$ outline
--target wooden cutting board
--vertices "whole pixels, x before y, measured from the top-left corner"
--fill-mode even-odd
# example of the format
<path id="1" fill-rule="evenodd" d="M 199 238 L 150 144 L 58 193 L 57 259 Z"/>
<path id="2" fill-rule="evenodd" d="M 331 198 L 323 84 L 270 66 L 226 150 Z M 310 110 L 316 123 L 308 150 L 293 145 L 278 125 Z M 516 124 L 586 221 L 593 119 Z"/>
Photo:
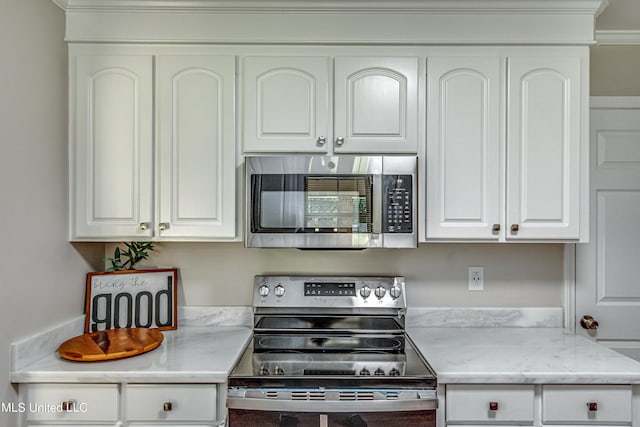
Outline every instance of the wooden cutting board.
<path id="1" fill-rule="evenodd" d="M 159 346 L 163 340 L 163 335 L 160 330 L 144 328 L 120 328 L 84 334 L 70 339 L 59 346 L 58 352 L 63 359 L 86 362 L 111 360 L 129 357 L 147 352 Z"/>

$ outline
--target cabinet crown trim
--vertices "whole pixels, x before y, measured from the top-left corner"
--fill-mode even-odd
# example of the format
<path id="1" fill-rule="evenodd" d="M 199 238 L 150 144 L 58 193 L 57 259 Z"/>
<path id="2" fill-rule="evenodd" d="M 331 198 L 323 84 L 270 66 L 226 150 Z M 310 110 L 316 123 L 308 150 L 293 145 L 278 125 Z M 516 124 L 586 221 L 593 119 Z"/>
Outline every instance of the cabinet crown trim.
<path id="1" fill-rule="evenodd" d="M 599 14 L 608 4 L 608 0 L 472 0 L 368 0 L 276 0 L 272 1 L 256 0 L 51 0 L 65 11 L 103 11 L 107 12 L 139 10 L 150 11 L 192 11 L 196 12 L 209 11 L 316 11 L 320 12 L 333 11 L 350 11 L 388 13 L 394 11 L 455 12 L 494 13 L 530 13 L 580 13 Z"/>

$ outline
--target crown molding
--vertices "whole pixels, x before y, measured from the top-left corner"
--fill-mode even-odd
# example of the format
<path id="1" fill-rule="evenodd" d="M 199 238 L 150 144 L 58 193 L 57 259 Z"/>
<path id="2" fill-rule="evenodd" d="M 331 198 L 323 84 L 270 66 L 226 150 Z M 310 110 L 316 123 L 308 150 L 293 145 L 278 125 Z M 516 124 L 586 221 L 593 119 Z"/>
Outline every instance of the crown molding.
<path id="1" fill-rule="evenodd" d="M 288 11 L 349 12 L 374 12 L 385 13 L 413 11 L 418 12 L 447 13 L 461 12 L 490 13 L 584 13 L 598 15 L 608 4 L 608 0 L 394 0 L 235 0 L 51 0 L 65 11 L 103 11 L 107 12 L 124 11 L 184 11 L 211 11 L 284 12 Z"/>
<path id="2" fill-rule="evenodd" d="M 595 35 L 597 43 L 603 45 L 607 44 L 612 45 L 640 44 L 640 30 L 597 30 Z"/>

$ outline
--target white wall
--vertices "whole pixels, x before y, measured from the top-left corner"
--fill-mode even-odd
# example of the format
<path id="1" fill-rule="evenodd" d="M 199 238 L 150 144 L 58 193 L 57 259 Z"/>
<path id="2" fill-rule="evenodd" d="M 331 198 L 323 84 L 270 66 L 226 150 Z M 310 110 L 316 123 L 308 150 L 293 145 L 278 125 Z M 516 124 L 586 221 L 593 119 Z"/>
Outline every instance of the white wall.
<path id="1" fill-rule="evenodd" d="M 500 307 L 537 306 L 558 307 L 562 305 L 563 262 L 563 244 L 423 244 L 417 249 L 372 249 L 361 251 L 303 251 L 295 249 L 247 249 L 240 243 L 159 243 L 146 264 L 150 266 L 174 266 L 180 268 L 181 304 L 192 305 L 252 305 L 251 294 L 254 274 L 398 274 L 407 277 L 407 290 L 409 306 L 457 306 Z M 467 290 L 467 266 L 485 266 L 485 292 L 471 292 Z M 106 257 L 112 256 L 115 245 L 106 245 Z"/>
<path id="2" fill-rule="evenodd" d="M 67 243 L 67 58 L 64 37 L 64 14 L 53 2 L 42 0 L 1 0 L 0 5 L 0 319 L 0 402 L 17 402 L 15 388 L 8 382 L 10 366 L 10 343 L 81 314 L 85 274 L 92 269 L 84 259 L 103 255 L 103 245 L 80 245 L 76 248 Z M 17 424 L 15 415 L 0 412 L 0 426 L 9 427 Z"/>

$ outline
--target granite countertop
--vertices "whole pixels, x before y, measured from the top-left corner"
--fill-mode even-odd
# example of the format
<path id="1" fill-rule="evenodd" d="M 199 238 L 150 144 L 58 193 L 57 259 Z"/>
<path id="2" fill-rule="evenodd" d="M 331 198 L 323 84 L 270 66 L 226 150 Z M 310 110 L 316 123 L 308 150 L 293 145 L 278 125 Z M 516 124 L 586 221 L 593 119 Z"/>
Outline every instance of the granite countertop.
<path id="1" fill-rule="evenodd" d="M 11 372 L 11 381 L 15 383 L 48 382 L 88 382 L 103 383 L 114 382 L 175 383 L 179 382 L 198 383 L 217 383 L 226 382 L 227 377 L 249 341 L 252 332 L 250 328 L 242 326 L 188 326 L 172 330 L 164 331 L 164 340 L 159 347 L 147 353 L 125 359 L 100 362 L 77 362 L 61 359 L 56 351 L 35 362 Z"/>
<path id="2" fill-rule="evenodd" d="M 456 383 L 468 383 L 605 384 L 640 384 L 640 363 L 564 328 L 453 328 L 408 327 L 409 336 L 425 358 L 436 372 L 439 384 Z"/>

